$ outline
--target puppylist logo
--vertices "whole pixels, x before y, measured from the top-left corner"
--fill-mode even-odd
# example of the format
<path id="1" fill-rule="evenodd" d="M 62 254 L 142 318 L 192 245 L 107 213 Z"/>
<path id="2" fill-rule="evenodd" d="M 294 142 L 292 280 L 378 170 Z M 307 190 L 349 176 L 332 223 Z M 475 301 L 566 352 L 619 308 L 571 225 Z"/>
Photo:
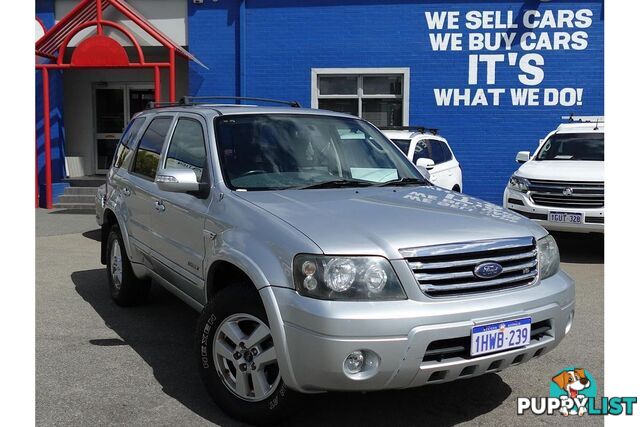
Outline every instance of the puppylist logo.
<path id="1" fill-rule="evenodd" d="M 576 415 L 580 417 L 587 415 L 617 415 L 624 414 L 632 416 L 637 397 L 605 397 L 597 398 L 597 386 L 595 380 L 588 371 L 582 368 L 570 367 L 557 372 L 551 379 L 549 392 L 551 397 L 519 397 L 517 401 L 517 414 L 522 416 L 527 410 L 537 415 L 551 415 L 559 413 L 566 417 Z"/>

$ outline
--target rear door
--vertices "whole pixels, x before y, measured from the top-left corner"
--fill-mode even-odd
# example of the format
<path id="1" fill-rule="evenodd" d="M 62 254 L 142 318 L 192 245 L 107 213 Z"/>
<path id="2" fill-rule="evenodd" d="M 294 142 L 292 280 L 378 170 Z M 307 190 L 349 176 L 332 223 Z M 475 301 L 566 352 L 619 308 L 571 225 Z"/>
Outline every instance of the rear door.
<path id="1" fill-rule="evenodd" d="M 128 224 L 129 234 L 134 244 L 146 254 L 150 254 L 154 242 L 152 220 L 152 212 L 154 208 L 154 192 L 158 191 L 154 180 L 159 166 L 162 149 L 174 118 L 172 114 L 162 114 L 152 118 L 143 133 L 137 147 L 128 178 L 128 185 L 124 191 L 127 202 L 129 219 Z"/>
<path id="2" fill-rule="evenodd" d="M 154 227 L 156 231 L 157 244 L 154 248 L 159 260 L 167 269 L 160 273 L 181 290 L 198 301 L 202 301 L 204 296 L 204 277 L 205 239 L 204 231 L 205 217 L 209 209 L 211 191 L 206 194 L 193 194 L 162 191 L 156 187 L 153 203 L 155 207 L 152 212 Z M 206 121 L 198 115 L 185 113 L 178 116 L 162 159 L 162 168 L 181 169 L 190 169 L 195 171 L 200 183 L 207 185 L 211 183 L 209 143 Z"/>

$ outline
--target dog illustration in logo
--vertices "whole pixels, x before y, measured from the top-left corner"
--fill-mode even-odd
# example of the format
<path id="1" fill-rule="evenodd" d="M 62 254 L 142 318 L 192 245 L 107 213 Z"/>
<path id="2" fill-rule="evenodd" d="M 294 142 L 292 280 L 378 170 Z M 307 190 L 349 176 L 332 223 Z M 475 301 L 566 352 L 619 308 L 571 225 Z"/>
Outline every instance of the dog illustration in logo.
<path id="1" fill-rule="evenodd" d="M 585 373 L 585 369 L 578 368 L 571 370 L 566 370 L 561 372 L 552 378 L 553 382 L 568 394 L 560 397 L 562 401 L 570 400 L 575 403 L 563 407 L 560 409 L 560 413 L 565 416 L 579 414 L 577 415 L 582 416 L 586 413 L 587 409 L 584 405 L 579 402 L 584 402 L 585 396 L 580 392 L 590 387 L 590 382 Z M 576 406 L 580 406 L 578 410 L 575 410 Z M 572 407 L 571 411 L 568 410 L 568 407 Z"/>

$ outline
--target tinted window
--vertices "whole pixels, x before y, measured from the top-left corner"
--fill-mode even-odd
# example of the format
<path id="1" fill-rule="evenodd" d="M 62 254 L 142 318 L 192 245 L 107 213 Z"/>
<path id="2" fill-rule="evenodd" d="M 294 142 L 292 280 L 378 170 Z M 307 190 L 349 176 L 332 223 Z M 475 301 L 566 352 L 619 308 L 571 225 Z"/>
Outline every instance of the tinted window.
<path id="1" fill-rule="evenodd" d="M 130 163 L 132 155 L 132 145 L 138 133 L 144 122 L 144 118 L 137 118 L 130 122 L 121 139 L 114 158 L 114 167 L 118 168 L 121 167 L 127 168 Z"/>
<path id="2" fill-rule="evenodd" d="M 445 160 L 445 154 L 441 143 L 440 145 L 439 141 L 434 141 L 432 140 L 428 142 L 430 143 L 432 159 L 436 165 L 444 162 Z"/>
<path id="3" fill-rule="evenodd" d="M 579 160 L 604 161 L 604 133 L 577 133 L 575 134 L 556 134 L 550 137 L 541 149 L 536 160 Z"/>
<path id="4" fill-rule="evenodd" d="M 156 174 L 157 169 L 164 140 L 168 131 L 172 121 L 172 117 L 161 117 L 153 120 L 148 127 L 142 137 L 136 155 L 133 171 L 144 176 L 154 179 Z"/>
<path id="5" fill-rule="evenodd" d="M 206 162 L 205 140 L 203 130 L 201 125 L 198 121 L 190 119 L 183 118 L 178 121 L 170 143 L 165 164 L 166 168 L 189 169 L 194 170 L 199 182 L 202 182 L 202 177 Z"/>
<path id="6" fill-rule="evenodd" d="M 392 142 L 406 154 L 404 155 L 408 155 L 411 142 L 411 140 L 407 139 L 391 139 Z"/>
<path id="7" fill-rule="evenodd" d="M 414 164 L 418 159 L 423 158 L 427 158 L 431 159 L 431 147 L 428 140 L 421 140 L 416 143 L 413 159 Z"/>
<path id="8" fill-rule="evenodd" d="M 447 144 L 441 141 L 437 141 L 433 140 L 431 144 L 435 144 L 439 145 L 442 151 L 443 155 L 443 160 L 444 162 L 452 160 L 453 158 L 451 151 L 447 145 Z"/>

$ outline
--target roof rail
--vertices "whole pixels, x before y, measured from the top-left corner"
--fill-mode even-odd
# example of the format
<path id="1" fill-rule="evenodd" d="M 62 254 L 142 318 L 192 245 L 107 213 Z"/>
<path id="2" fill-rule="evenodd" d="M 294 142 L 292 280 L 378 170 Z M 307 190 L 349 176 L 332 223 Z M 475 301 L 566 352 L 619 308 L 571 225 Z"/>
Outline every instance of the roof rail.
<path id="1" fill-rule="evenodd" d="M 165 107 L 179 106 L 186 105 L 181 102 L 161 102 L 149 101 L 146 106 L 146 109 L 162 108 Z"/>
<path id="2" fill-rule="evenodd" d="M 604 116 L 579 116 L 573 114 L 573 113 L 569 116 L 562 116 L 563 121 L 564 120 L 568 120 L 570 124 L 571 123 L 603 123 L 604 121 Z"/>
<path id="3" fill-rule="evenodd" d="M 437 135 L 438 133 L 438 129 L 436 128 L 430 128 L 422 126 L 382 126 L 384 127 L 379 127 L 380 130 L 411 130 L 416 131 L 420 133 L 426 133 L 427 131 L 433 135 Z"/>
<path id="4" fill-rule="evenodd" d="M 245 101 L 251 101 L 271 103 L 287 105 L 296 108 L 301 108 L 300 104 L 296 101 L 292 101 L 280 100 L 265 98 L 248 97 L 226 96 L 184 96 L 181 100 L 181 105 L 190 105 L 203 104 L 205 100 L 221 100 L 228 99 L 226 100 Z"/>

